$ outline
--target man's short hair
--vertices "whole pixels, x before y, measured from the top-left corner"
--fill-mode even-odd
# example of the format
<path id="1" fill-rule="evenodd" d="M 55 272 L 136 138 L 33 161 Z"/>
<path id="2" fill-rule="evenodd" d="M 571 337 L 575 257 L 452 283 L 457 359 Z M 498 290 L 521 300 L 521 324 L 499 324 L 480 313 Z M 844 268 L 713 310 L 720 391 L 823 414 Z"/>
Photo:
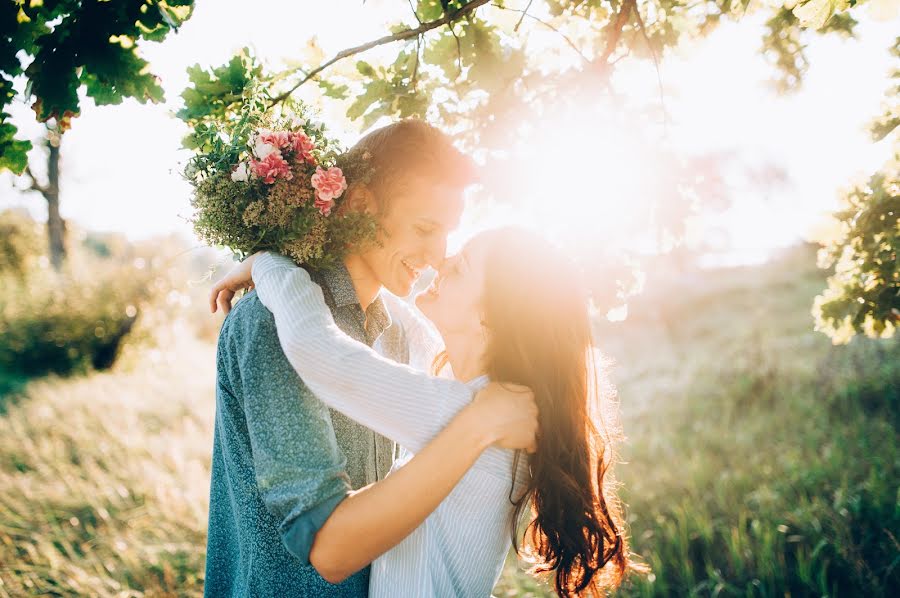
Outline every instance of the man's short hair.
<path id="1" fill-rule="evenodd" d="M 368 160 L 374 171 L 369 185 L 378 198 L 385 198 L 400 185 L 412 179 L 418 179 L 430 184 L 462 189 L 476 181 L 476 167 L 472 160 L 453 145 L 451 138 L 439 129 L 419 119 L 405 119 L 371 131 L 359 140 L 349 151 L 357 156 L 368 154 Z"/>

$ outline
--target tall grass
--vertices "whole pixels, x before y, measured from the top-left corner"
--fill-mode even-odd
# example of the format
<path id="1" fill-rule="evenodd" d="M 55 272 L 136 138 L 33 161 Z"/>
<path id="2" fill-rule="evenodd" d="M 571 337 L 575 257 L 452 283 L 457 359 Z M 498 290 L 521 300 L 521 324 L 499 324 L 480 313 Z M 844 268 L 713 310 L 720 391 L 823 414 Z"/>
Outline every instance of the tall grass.
<path id="1" fill-rule="evenodd" d="M 764 267 L 680 274 L 653 289 L 630 307 L 632 316 L 626 324 L 598 326 L 597 341 L 618 363 L 611 373 L 618 386 L 627 443 L 622 448 L 624 463 L 617 468 L 628 507 L 633 549 L 653 571 L 648 577 L 633 577 L 619 594 L 629 596 L 891 596 L 900 591 L 900 450 L 900 343 L 858 339 L 848 347 L 832 347 L 825 338 L 811 331 L 810 300 L 822 286 L 822 275 L 810 267 L 812 256 L 808 249 L 795 251 Z M 545 596 L 551 593 L 509 566 L 496 595 Z"/>
<path id="2" fill-rule="evenodd" d="M 617 475 L 624 484 L 634 549 L 652 569 L 650 577 L 633 579 L 620 593 L 626 596 L 888 596 L 900 588 L 899 424 L 900 352 L 897 342 L 857 342 L 836 348 L 813 332 L 809 306 L 823 283 L 810 254 L 799 251 L 767 266 L 707 272 L 685 272 L 665 282 L 651 278 L 647 293 L 631 306 L 631 317 L 624 324 L 597 324 L 599 346 L 618 363 L 611 373 L 618 386 L 626 441 Z M 74 379 L 46 379 L 30 382 L 0 417 L 0 595 L 188 596 L 201 594 L 213 408 L 214 359 L 212 346 L 173 337 L 159 345 L 172 351 L 133 352 L 111 371 Z M 523 574 L 511 557 L 495 596 L 550 596 L 548 586 Z"/>
<path id="3" fill-rule="evenodd" d="M 171 353 L 147 353 L 135 369 L 123 367 L 79 379 L 47 379 L 30 383 L 24 396 L 14 398 L 0 421 L 0 596 L 46 595 L 69 596 L 185 596 L 201 595 L 209 482 L 209 458 L 213 410 L 214 352 L 208 343 L 185 342 Z"/>

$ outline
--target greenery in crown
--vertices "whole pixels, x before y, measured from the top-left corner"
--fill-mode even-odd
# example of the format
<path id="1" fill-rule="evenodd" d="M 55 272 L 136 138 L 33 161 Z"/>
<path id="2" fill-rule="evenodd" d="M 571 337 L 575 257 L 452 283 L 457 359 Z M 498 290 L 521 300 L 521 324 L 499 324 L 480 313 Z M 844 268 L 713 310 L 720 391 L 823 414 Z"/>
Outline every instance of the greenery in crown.
<path id="1" fill-rule="evenodd" d="M 205 242 L 230 248 L 241 259 L 261 249 L 279 252 L 317 269 L 334 265 L 346 252 L 347 248 L 375 240 L 375 221 L 370 215 L 344 209 L 348 182 L 368 182 L 372 174 L 369 155 L 344 151 L 336 141 L 327 135 L 324 125 L 314 120 L 307 104 L 286 98 L 280 100 L 271 90 L 277 87 L 245 48 L 224 66 L 206 70 L 197 65 L 189 69 L 191 84 L 182 94 L 186 106 L 177 115 L 193 128 L 183 144 L 194 152 L 183 173 L 192 186 L 193 225 L 198 236 Z"/>

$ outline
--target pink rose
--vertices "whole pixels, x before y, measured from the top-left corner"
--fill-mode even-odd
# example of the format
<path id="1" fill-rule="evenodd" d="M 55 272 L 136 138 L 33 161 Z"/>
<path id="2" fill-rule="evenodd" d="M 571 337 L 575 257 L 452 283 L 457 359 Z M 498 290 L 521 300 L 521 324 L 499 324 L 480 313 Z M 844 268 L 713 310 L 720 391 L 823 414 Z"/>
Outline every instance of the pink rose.
<path id="1" fill-rule="evenodd" d="M 302 131 L 299 131 L 292 134 L 292 147 L 298 158 L 301 158 L 306 161 L 314 164 L 315 160 L 311 153 L 315 146 L 312 140 Z"/>
<path id="2" fill-rule="evenodd" d="M 339 198 L 347 187 L 347 182 L 340 168 L 336 167 L 331 167 L 324 171 L 321 167 L 317 167 L 316 171 L 311 178 L 311 184 L 316 190 L 316 199 L 315 204 L 320 210 L 323 215 L 328 215 L 334 205 L 335 199 Z"/>
<path id="3" fill-rule="evenodd" d="M 274 131 L 263 129 L 258 133 L 258 141 L 264 143 L 269 144 L 279 149 L 284 149 L 290 147 L 292 141 L 290 132 L 285 131 Z"/>
<path id="4" fill-rule="evenodd" d="M 273 184 L 278 177 L 289 180 L 293 177 L 290 167 L 287 162 L 277 151 L 267 155 L 264 159 L 257 161 L 251 161 L 251 166 L 255 175 L 261 178 L 267 184 Z"/>

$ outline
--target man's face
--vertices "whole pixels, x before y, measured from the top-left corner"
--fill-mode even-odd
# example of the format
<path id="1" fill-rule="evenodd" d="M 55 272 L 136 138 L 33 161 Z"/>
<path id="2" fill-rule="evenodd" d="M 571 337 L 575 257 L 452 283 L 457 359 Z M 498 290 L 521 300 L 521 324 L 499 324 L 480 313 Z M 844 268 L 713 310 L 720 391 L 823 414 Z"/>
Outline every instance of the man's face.
<path id="1" fill-rule="evenodd" d="M 463 202 L 460 190 L 414 180 L 400 186 L 391 196 L 383 198 L 384 209 L 378 218 L 380 229 L 378 243 L 360 255 L 383 287 L 397 296 L 405 296 L 409 294 L 419 276 L 426 266 L 438 267 L 445 257 L 447 234 L 458 226 L 463 207 Z"/>

